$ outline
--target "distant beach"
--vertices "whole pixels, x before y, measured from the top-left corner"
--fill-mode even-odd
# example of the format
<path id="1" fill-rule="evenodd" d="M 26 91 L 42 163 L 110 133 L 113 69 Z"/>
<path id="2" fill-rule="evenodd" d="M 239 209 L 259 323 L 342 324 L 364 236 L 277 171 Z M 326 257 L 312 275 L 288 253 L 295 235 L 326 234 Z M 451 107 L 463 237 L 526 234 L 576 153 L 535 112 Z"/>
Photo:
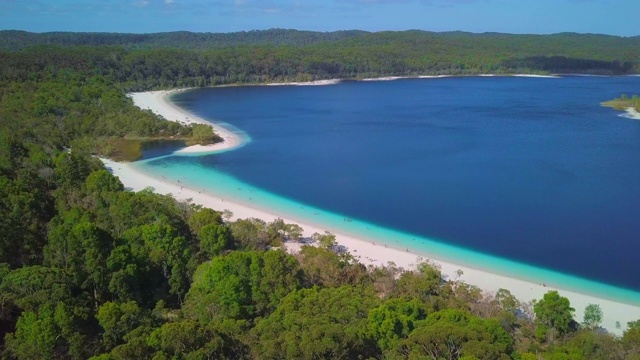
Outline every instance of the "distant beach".
<path id="1" fill-rule="evenodd" d="M 386 265 L 391 262 L 406 269 L 411 269 L 422 260 L 431 260 L 440 266 L 444 275 L 450 279 L 459 279 L 493 294 L 500 288 L 507 289 L 520 300 L 524 302 L 540 298 L 550 290 L 557 290 L 564 296 L 568 297 L 576 310 L 575 319 L 581 321 L 584 308 L 589 304 L 600 304 L 604 314 L 603 326 L 613 333 L 621 333 L 622 329 L 616 329 L 616 321 L 623 323 L 640 318 L 640 305 L 633 305 L 562 289 L 548 283 L 536 283 L 468 266 L 462 259 L 445 261 L 431 257 L 427 254 L 413 253 L 411 249 L 395 248 L 391 244 L 373 241 L 368 238 L 335 232 L 337 242 L 364 264 L 377 266 Z M 279 214 L 270 209 L 269 204 L 240 202 L 231 200 L 221 193 L 214 193 L 215 190 L 204 192 L 181 183 L 175 183 L 140 171 L 134 164 L 114 162 L 103 158 L 104 163 L 118 176 L 127 188 L 138 191 L 150 186 L 158 193 L 173 195 L 177 200 L 193 199 L 193 202 L 220 211 L 227 209 L 233 212 L 233 219 L 254 217 L 269 222 L 279 217 L 288 223 L 296 223 L 304 229 L 304 237 L 310 237 L 313 233 L 328 230 L 309 220 L 295 215 Z M 170 96 L 181 90 L 158 91 L 129 94 L 135 104 L 142 109 L 148 109 L 168 120 L 186 123 L 203 123 L 213 125 L 215 130 L 223 139 L 222 143 L 209 146 L 193 146 L 179 150 L 175 154 L 215 153 L 221 151 L 227 151 L 243 145 L 241 137 L 223 126 L 206 121 L 178 107 L 170 101 Z M 280 85 L 327 85 L 339 80 L 309 83 L 289 83 Z M 287 243 L 287 249 L 292 252 L 296 252 L 300 245 L 296 243 Z M 398 78 L 369 79 L 371 80 L 394 80 Z M 552 76 L 522 75 L 521 76 L 550 77 Z M 462 270 L 461 276 L 458 270 Z"/>

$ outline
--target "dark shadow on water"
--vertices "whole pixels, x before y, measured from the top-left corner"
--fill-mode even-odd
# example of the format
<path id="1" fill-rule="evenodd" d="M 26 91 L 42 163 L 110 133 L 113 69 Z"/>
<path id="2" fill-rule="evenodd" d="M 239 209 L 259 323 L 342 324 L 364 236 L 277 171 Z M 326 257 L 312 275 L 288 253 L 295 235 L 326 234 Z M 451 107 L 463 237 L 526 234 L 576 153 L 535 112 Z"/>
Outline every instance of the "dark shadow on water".
<path id="1" fill-rule="evenodd" d="M 146 142 L 142 145 L 142 152 L 143 154 L 140 160 L 146 160 L 158 157 L 169 155 L 178 150 L 186 146 L 185 141 L 176 141 L 159 140 Z"/>

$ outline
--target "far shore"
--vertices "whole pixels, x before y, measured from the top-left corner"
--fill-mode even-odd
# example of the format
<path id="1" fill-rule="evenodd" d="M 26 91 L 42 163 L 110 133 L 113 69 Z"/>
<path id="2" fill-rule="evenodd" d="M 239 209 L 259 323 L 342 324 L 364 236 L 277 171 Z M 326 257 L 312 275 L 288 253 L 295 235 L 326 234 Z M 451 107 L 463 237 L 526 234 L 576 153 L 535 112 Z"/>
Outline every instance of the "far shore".
<path id="1" fill-rule="evenodd" d="M 440 266 L 444 276 L 452 280 L 457 279 L 476 286 L 489 293 L 495 293 L 501 288 L 507 289 L 520 300 L 525 302 L 542 298 L 545 293 L 551 290 L 557 290 L 571 301 L 571 305 L 576 309 L 575 320 L 581 322 L 584 308 L 589 304 L 600 304 L 604 314 L 602 326 L 613 333 L 620 334 L 628 321 L 640 319 L 640 304 L 633 305 L 556 287 L 552 284 L 535 283 L 504 274 L 495 273 L 488 269 L 479 269 L 468 266 L 463 259 L 456 261 L 445 261 L 435 258 L 433 254 L 408 252 L 411 249 L 396 249 L 391 244 L 377 243 L 368 238 L 331 231 L 335 233 L 338 244 L 344 247 L 364 265 L 382 266 L 391 262 L 400 267 L 407 269 L 414 269 L 416 264 L 424 260 L 429 260 Z M 142 172 L 132 164 L 115 162 L 107 159 L 102 159 L 105 164 L 115 175 L 119 177 L 126 188 L 139 191 L 150 186 L 158 193 L 171 195 L 178 200 L 192 199 L 194 203 L 220 211 L 227 209 L 233 213 L 233 219 L 244 218 L 259 218 L 269 223 L 278 217 L 289 223 L 296 223 L 304 229 L 303 236 L 310 237 L 313 233 L 333 230 L 322 228 L 308 219 L 287 214 L 279 214 L 266 204 L 254 203 L 248 204 L 236 202 L 224 198 L 225 194 L 217 193 L 215 189 L 206 192 L 190 188 L 181 183 L 176 183 Z M 221 125 L 209 122 L 190 113 L 171 103 L 169 97 L 177 92 L 185 89 L 165 91 L 155 91 L 129 94 L 136 106 L 152 111 L 168 120 L 186 123 L 205 123 L 213 126 L 216 133 L 223 138 L 223 142 L 209 146 L 193 146 L 179 150 L 175 154 L 189 154 L 227 151 L 243 145 L 241 137 Z M 295 243 L 287 243 L 287 250 L 295 253 L 300 245 Z M 622 325 L 622 329 L 617 329 L 615 324 L 619 321 Z M 301 83 L 286 83 L 280 85 L 301 85 Z M 316 83 L 313 85 L 327 85 L 327 83 Z"/>

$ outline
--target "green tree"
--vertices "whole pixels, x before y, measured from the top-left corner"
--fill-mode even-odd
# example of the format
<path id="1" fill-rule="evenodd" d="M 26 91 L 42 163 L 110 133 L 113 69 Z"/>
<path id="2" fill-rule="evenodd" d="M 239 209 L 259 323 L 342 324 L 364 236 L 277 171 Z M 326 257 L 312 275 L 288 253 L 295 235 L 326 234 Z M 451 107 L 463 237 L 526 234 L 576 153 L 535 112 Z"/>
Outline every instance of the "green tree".
<path id="1" fill-rule="evenodd" d="M 331 250 L 319 247 L 303 245 L 300 251 L 297 255 L 308 286 L 316 285 L 330 287 L 339 286 L 347 284 L 363 284 L 368 282 L 368 275 L 365 267 L 349 254 L 338 254 Z"/>
<path id="2" fill-rule="evenodd" d="M 85 336 L 80 333 L 77 325 L 78 319 L 63 302 L 56 305 L 45 305 L 36 312 L 27 311 L 22 314 L 18 320 L 15 333 L 6 335 L 6 349 L 8 353 L 19 359 L 48 359 L 61 358 L 84 359 L 92 350 L 86 340 Z"/>
<path id="3" fill-rule="evenodd" d="M 555 341 L 556 334 L 563 335 L 571 331 L 574 325 L 573 314 L 575 310 L 571 307 L 568 299 L 559 295 L 558 291 L 549 291 L 544 295 L 543 299 L 534 304 L 534 310 L 536 317 L 536 321 L 538 324 L 537 334 L 539 338 L 546 338 L 551 342 Z"/>
<path id="4" fill-rule="evenodd" d="M 154 358 L 181 359 L 239 359 L 243 357 L 245 350 L 238 342 L 230 337 L 193 320 L 181 320 L 183 321 L 169 323 L 165 324 L 151 333 L 147 341 L 148 345 L 156 351 Z"/>
<path id="5" fill-rule="evenodd" d="M 366 358 L 377 354 L 375 343 L 366 334 L 367 315 L 371 309 L 377 305 L 377 299 L 368 291 L 349 286 L 335 288 L 323 289 L 314 288 L 295 291 L 284 298 L 273 313 L 257 323 L 255 328 L 251 330 L 252 345 L 254 358 L 271 359 L 317 359 L 321 358 L 340 359 Z"/>
<path id="6" fill-rule="evenodd" d="M 627 329 L 623 333 L 621 341 L 624 348 L 629 358 L 636 357 L 633 359 L 640 359 L 640 320 L 636 320 L 627 323 Z"/>
<path id="7" fill-rule="evenodd" d="M 123 339 L 125 335 L 144 323 L 148 316 L 143 309 L 141 309 L 135 301 L 130 301 L 125 303 L 121 303 L 107 302 L 100 306 L 96 315 L 96 318 L 103 330 L 102 341 L 106 349 L 111 349 L 116 346 L 123 343 Z"/>
<path id="8" fill-rule="evenodd" d="M 202 228 L 208 225 L 223 225 L 222 217 L 221 213 L 208 208 L 202 208 L 195 212 L 190 216 L 188 220 L 188 224 L 191 229 L 192 233 L 198 235 Z"/>
<path id="9" fill-rule="evenodd" d="M 301 274 L 296 259 L 278 250 L 263 252 L 242 252 L 238 251 L 214 258 L 210 261 L 199 266 L 194 275 L 192 284 L 183 309 L 188 316 L 206 323 L 215 319 L 233 318 L 238 319 L 251 319 L 257 316 L 262 316 L 272 311 L 277 305 L 280 300 L 290 292 L 300 287 L 301 283 Z"/>
<path id="10" fill-rule="evenodd" d="M 167 282 L 169 289 L 169 293 L 177 295 L 180 300 L 187 291 L 190 277 L 192 271 L 189 267 L 191 256 L 191 250 L 188 242 L 185 237 L 180 235 L 176 229 L 170 225 L 165 223 L 156 223 L 130 228 L 123 236 L 131 244 L 138 249 L 148 253 L 148 259 Z"/>
<path id="11" fill-rule="evenodd" d="M 424 262 L 417 265 L 417 269 L 414 271 L 406 271 L 401 274 L 397 282 L 397 288 L 396 290 L 398 295 L 410 298 L 417 298 L 427 302 L 431 302 L 435 301 L 432 297 L 438 295 L 443 284 L 442 274 L 438 266 L 428 262 Z"/>
<path id="12" fill-rule="evenodd" d="M 316 233 L 312 234 L 312 240 L 317 243 L 321 247 L 327 249 L 331 249 L 335 246 L 337 245 L 336 239 L 335 235 L 327 231 L 326 230 L 324 234 Z"/>
<path id="13" fill-rule="evenodd" d="M 239 249 L 250 250 L 265 250 L 269 240 L 266 223 L 260 219 L 253 218 L 249 219 L 240 219 L 230 224 L 230 228 L 235 242 L 235 247 Z"/>
<path id="14" fill-rule="evenodd" d="M 417 299 L 408 300 L 404 298 L 393 298 L 386 301 L 378 307 L 371 309 L 368 316 L 368 331 L 371 337 L 377 341 L 378 345 L 383 352 L 392 349 L 400 339 L 406 338 L 413 330 L 417 321 L 426 319 L 427 313 L 424 304 Z"/>
<path id="15" fill-rule="evenodd" d="M 0 298 L 3 303 L 13 304 L 21 309 L 33 312 L 37 312 L 39 308 L 47 304 L 61 302 L 72 303 L 71 279 L 60 269 L 41 266 L 30 266 L 16 269 L 8 273 L 1 279 L 0 288 Z"/>
<path id="16" fill-rule="evenodd" d="M 99 228 L 91 222 L 87 222 L 81 211 L 73 210 L 62 215 L 59 220 L 55 219 L 49 235 L 49 242 L 44 250 L 45 256 L 45 264 L 64 270 L 69 277 L 73 279 L 73 284 L 86 291 L 93 300 L 96 309 L 101 300 L 105 295 L 108 288 L 108 276 L 106 264 L 112 246 L 113 240 L 106 231 Z"/>
<path id="17" fill-rule="evenodd" d="M 584 311 L 583 324 L 586 328 L 590 329 L 594 329 L 598 327 L 602 321 L 603 317 L 603 313 L 600 306 L 597 304 L 588 304 Z"/>
<path id="18" fill-rule="evenodd" d="M 227 227 L 223 225 L 213 224 L 214 223 L 203 226 L 198 233 L 198 239 L 200 243 L 200 251 L 206 259 L 210 259 L 221 254 L 223 250 L 228 249 L 232 243 L 232 238 L 231 233 Z"/>
<path id="19" fill-rule="evenodd" d="M 474 358 L 481 359 L 509 359 L 512 351 L 513 340 L 496 320 L 486 320 L 475 317 L 464 311 L 447 309 L 430 314 L 425 321 L 417 325 L 414 331 L 410 333 L 408 337 L 397 345 L 396 354 L 409 358 L 454 359 Z"/>
<path id="20" fill-rule="evenodd" d="M 118 178 L 114 176 L 106 170 L 98 170 L 92 172 L 88 175 L 86 179 L 85 184 L 86 189 L 90 192 L 96 192 L 100 193 L 105 192 L 110 192 L 123 191 L 124 187 Z"/>

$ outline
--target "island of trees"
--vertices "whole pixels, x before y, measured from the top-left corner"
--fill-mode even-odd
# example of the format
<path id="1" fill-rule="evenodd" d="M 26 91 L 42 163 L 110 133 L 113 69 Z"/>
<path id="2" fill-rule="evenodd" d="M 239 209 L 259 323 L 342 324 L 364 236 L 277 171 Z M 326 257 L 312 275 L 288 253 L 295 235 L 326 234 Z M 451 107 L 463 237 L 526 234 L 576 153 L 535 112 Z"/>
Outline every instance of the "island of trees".
<path id="1" fill-rule="evenodd" d="M 267 223 L 257 219 L 228 220 L 225 214 L 153 193 L 153 189 L 129 193 L 94 155 L 131 156 L 141 139 L 172 139 L 178 141 L 216 141 L 211 130 L 168 122 L 133 106 L 126 91 L 233 83 L 387 75 L 499 72 L 574 72 L 625 73 L 638 71 L 639 39 L 569 34 L 545 36 L 414 32 L 388 33 L 343 32 L 326 34 L 275 30 L 221 35 L 180 33 L 146 35 L 0 32 L 0 136 L 0 356 L 7 359 L 413 359 L 640 359 L 640 320 L 620 325 L 624 334 L 617 338 L 598 327 L 603 314 L 597 304 L 588 305 L 583 319 L 575 319 L 570 302 L 554 290 L 532 303 L 521 303 L 504 288 L 493 295 L 454 279 L 445 279 L 437 266 L 423 262 L 412 272 L 393 266 L 365 267 L 348 254 L 334 252 L 331 233 L 313 236 L 318 246 L 304 246 L 296 256 L 278 250 L 284 241 L 301 241 L 299 228 L 279 220 Z"/>
<path id="2" fill-rule="evenodd" d="M 621 96 L 612 100 L 608 101 L 602 103 L 603 106 L 611 107 L 617 110 L 623 110 L 632 109 L 636 111 L 636 112 L 640 112 L 640 96 L 636 95 L 629 97 L 623 93 Z"/>

